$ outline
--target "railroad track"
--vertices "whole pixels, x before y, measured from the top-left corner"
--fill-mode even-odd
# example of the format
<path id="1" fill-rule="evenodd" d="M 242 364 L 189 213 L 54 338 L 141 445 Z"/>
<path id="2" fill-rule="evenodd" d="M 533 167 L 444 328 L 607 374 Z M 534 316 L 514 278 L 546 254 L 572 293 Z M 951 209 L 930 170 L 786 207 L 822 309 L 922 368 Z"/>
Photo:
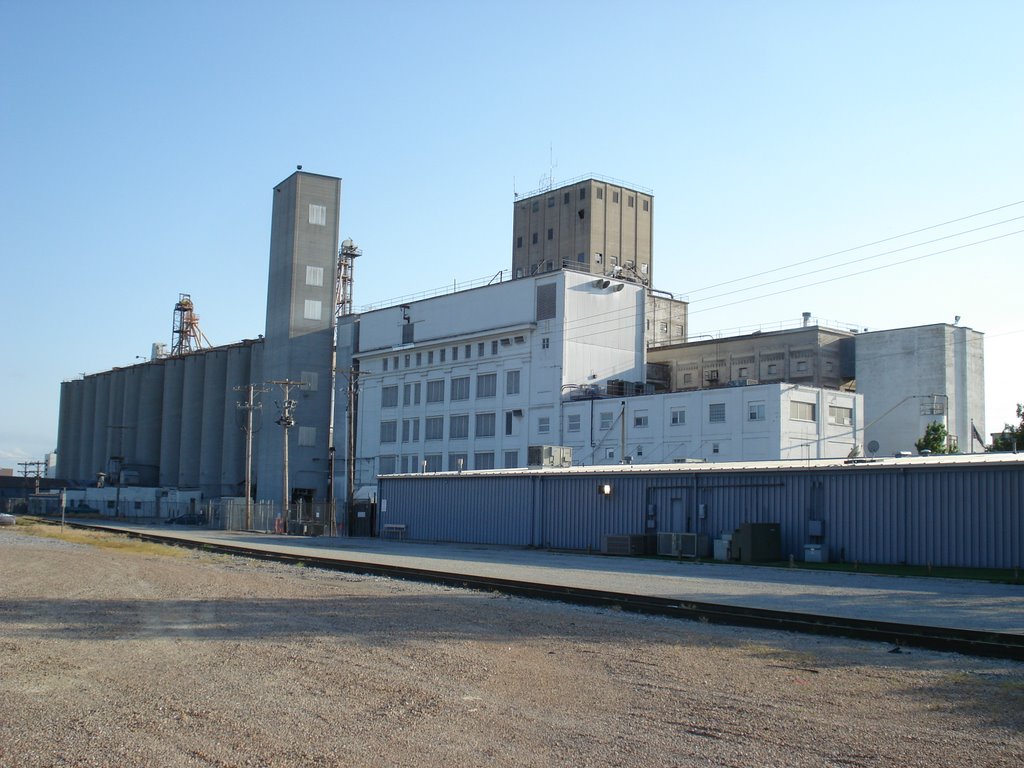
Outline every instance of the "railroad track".
<path id="1" fill-rule="evenodd" d="M 309 553 L 298 554 L 187 539 L 150 532 L 133 531 L 96 524 L 77 522 L 66 524 L 72 527 L 116 533 L 147 541 L 263 560 L 358 574 L 374 575 L 387 577 L 580 605 L 619 609 L 623 611 L 710 623 L 854 638 L 894 645 L 893 651 L 908 647 L 1024 661 L 1024 635 L 887 622 L 700 602 L 482 576 L 320 556 Z"/>

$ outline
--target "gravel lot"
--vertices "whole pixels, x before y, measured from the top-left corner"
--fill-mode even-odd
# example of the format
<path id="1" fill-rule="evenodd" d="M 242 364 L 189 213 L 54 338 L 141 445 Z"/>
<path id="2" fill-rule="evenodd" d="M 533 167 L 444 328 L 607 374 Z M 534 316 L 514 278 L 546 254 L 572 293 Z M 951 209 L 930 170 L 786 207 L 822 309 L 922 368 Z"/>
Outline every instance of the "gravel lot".
<path id="1" fill-rule="evenodd" d="M 75 534 L 83 543 L 41 537 L 28 526 L 0 530 L 0 766 L 441 766 L 1014 766 L 1024 765 L 1024 665 L 915 650 L 895 655 L 884 645 L 697 624 L 259 562 L 135 543 L 112 548 L 112 536 Z"/>

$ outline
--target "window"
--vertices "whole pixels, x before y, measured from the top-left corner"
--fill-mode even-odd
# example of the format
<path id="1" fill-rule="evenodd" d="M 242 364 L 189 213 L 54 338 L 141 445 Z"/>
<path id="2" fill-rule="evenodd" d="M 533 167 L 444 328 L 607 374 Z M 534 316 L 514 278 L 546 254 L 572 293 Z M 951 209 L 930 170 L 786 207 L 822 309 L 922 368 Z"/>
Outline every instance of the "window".
<path id="1" fill-rule="evenodd" d="M 852 425 L 852 408 L 837 406 L 829 406 L 829 421 L 834 424 L 847 426 Z"/>
<path id="2" fill-rule="evenodd" d="M 403 387 L 403 406 L 419 405 L 421 397 L 421 382 L 416 382 L 414 383 L 406 383 Z"/>
<path id="3" fill-rule="evenodd" d="M 569 204 L 570 202 L 570 194 L 569 192 L 565 192 L 563 196 L 563 204 Z"/>
<path id="4" fill-rule="evenodd" d="M 816 405 L 813 403 L 791 401 L 790 406 L 790 416 L 792 420 L 811 421 L 816 421 Z"/>
<path id="5" fill-rule="evenodd" d="M 834 362 L 830 360 L 825 362 L 825 366 L 826 364 L 826 371 L 831 374 L 834 370 Z"/>
<path id="6" fill-rule="evenodd" d="M 496 397 L 496 373 L 477 374 L 476 389 L 476 395 L 478 399 Z"/>
<path id="7" fill-rule="evenodd" d="M 520 370 L 510 370 L 506 372 L 506 395 L 516 395 L 520 393 Z"/>
<path id="8" fill-rule="evenodd" d="M 619 192 L 617 191 L 613 191 L 612 194 L 612 203 L 614 204 L 618 204 L 619 202 Z"/>
<path id="9" fill-rule="evenodd" d="M 389 358 L 384 357 L 383 362 L 383 371 L 386 372 L 389 370 Z"/>
<path id="10" fill-rule="evenodd" d="M 464 414 L 452 415 L 449 418 L 449 439 L 464 439 L 468 438 L 468 415 Z"/>
<path id="11" fill-rule="evenodd" d="M 397 407 L 398 403 L 398 385 L 393 386 L 386 386 L 381 389 L 381 407 Z"/>
<path id="12" fill-rule="evenodd" d="M 474 469 L 481 470 L 494 469 L 495 465 L 495 458 L 493 452 L 478 452 L 474 454 Z"/>
<path id="13" fill-rule="evenodd" d="M 391 455 L 379 457 L 379 474 L 383 475 L 388 474 L 394 474 L 397 470 L 397 456 Z"/>
<path id="14" fill-rule="evenodd" d="M 644 212 L 649 212 L 649 200 L 644 199 L 646 200 L 643 200 L 643 204 L 642 208 Z"/>
<path id="15" fill-rule="evenodd" d="M 629 195 L 628 198 L 628 207 L 633 208 L 635 199 L 633 195 Z"/>
<path id="16" fill-rule="evenodd" d="M 709 406 L 709 423 L 724 423 L 726 420 L 726 412 L 724 403 L 711 403 Z"/>
<path id="17" fill-rule="evenodd" d="M 417 352 L 415 357 L 416 361 L 416 367 L 420 367 L 422 364 L 422 353 L 418 352 Z"/>
<path id="18" fill-rule="evenodd" d="M 720 452 L 720 444 L 716 442 L 712 444 L 712 454 L 719 454 Z"/>
<path id="19" fill-rule="evenodd" d="M 773 375 L 777 374 L 778 367 L 776 363 L 772 363 L 768 365 L 768 374 Z"/>
<path id="20" fill-rule="evenodd" d="M 498 340 L 492 340 L 491 345 L 491 355 L 498 355 L 499 344 Z"/>
<path id="21" fill-rule="evenodd" d="M 467 467 L 467 454 L 463 453 L 450 453 L 448 463 L 448 471 L 461 471 Z"/>
<path id="22" fill-rule="evenodd" d="M 739 378 L 744 379 L 748 377 L 748 368 L 744 367 L 739 367 L 738 374 Z"/>
<path id="23" fill-rule="evenodd" d="M 426 454 L 424 457 L 424 470 L 427 472 L 438 472 L 442 471 L 442 454 Z"/>
<path id="24" fill-rule="evenodd" d="M 542 350 L 543 349 L 548 349 L 550 346 L 550 339 L 547 337 L 543 337 L 541 341 Z"/>
<path id="25" fill-rule="evenodd" d="M 545 416 L 538 418 L 537 427 L 537 432 L 541 434 L 545 434 L 550 432 L 550 417 Z"/>
<path id="26" fill-rule="evenodd" d="M 797 373 L 805 373 L 808 369 L 808 365 L 807 361 L 802 360 L 797 362 Z"/>
<path id="27" fill-rule="evenodd" d="M 306 285 L 310 286 L 321 287 L 323 286 L 323 267 L 313 266 L 306 265 Z"/>
<path id="28" fill-rule="evenodd" d="M 581 428 L 581 418 L 580 414 L 569 414 L 567 417 L 567 432 L 579 432 Z"/>
<path id="29" fill-rule="evenodd" d="M 533 213 L 537 213 L 539 210 L 539 201 L 535 199 L 532 203 L 531 209 Z"/>
<path id="30" fill-rule="evenodd" d="M 583 201 L 586 197 L 586 189 L 582 187 L 579 191 L 579 199 Z"/>
<path id="31" fill-rule="evenodd" d="M 318 391 L 318 373 L 310 371 L 302 371 L 300 374 L 300 380 L 306 386 L 302 387 L 305 391 L 312 392 Z"/>
<path id="32" fill-rule="evenodd" d="M 418 442 L 420 437 L 420 421 L 417 417 L 416 419 L 403 419 L 402 426 L 402 443 L 414 442 Z"/>
<path id="33" fill-rule="evenodd" d="M 417 454 L 407 454 L 401 456 L 401 473 L 415 473 L 419 471 L 418 458 Z"/>
<path id="34" fill-rule="evenodd" d="M 616 455 L 614 448 L 606 448 L 605 453 L 605 458 L 608 459 L 614 460 Z"/>
<path id="35" fill-rule="evenodd" d="M 316 445 L 316 428 L 308 426 L 300 426 L 298 430 L 298 445 L 301 447 L 312 447 Z"/>
<path id="36" fill-rule="evenodd" d="M 638 457 L 642 457 L 644 454 L 644 446 L 642 445 L 637 445 L 635 451 L 635 455 Z"/>
<path id="37" fill-rule="evenodd" d="M 649 423 L 647 410 L 636 410 L 633 415 L 634 428 L 647 428 Z"/>
<path id="38" fill-rule="evenodd" d="M 312 224 L 322 226 L 326 226 L 326 206 L 314 204 L 310 203 L 309 206 L 309 223 Z"/>
<path id="39" fill-rule="evenodd" d="M 414 332 L 415 326 L 410 322 L 406 322 L 402 327 L 402 344 L 412 344 L 414 341 Z"/>
<path id="40" fill-rule="evenodd" d="M 704 371 L 704 380 L 710 382 L 714 382 L 719 380 L 719 371 L 716 369 L 708 369 Z"/>
<path id="41" fill-rule="evenodd" d="M 397 422 L 392 420 L 393 421 L 382 421 L 380 427 L 380 443 L 393 443 L 397 441 Z"/>
<path id="42" fill-rule="evenodd" d="M 514 413 L 511 411 L 505 411 L 505 435 L 509 436 L 513 435 L 514 429 Z M 521 416 L 521 410 L 520 413 Z"/>
<path id="43" fill-rule="evenodd" d="M 411 364 L 411 355 L 405 353 L 403 362 L 405 368 L 409 368 Z"/>
<path id="44" fill-rule="evenodd" d="M 504 468 L 509 469 L 518 467 L 518 450 L 508 450 L 504 452 Z"/>
<path id="45" fill-rule="evenodd" d="M 534 232 L 531 237 L 532 243 L 533 244 L 537 244 L 538 242 L 538 233 Z"/>
<path id="46" fill-rule="evenodd" d="M 516 245 L 517 249 L 521 248 L 522 246 L 522 236 L 518 236 L 516 240 Z"/>
<path id="47" fill-rule="evenodd" d="M 596 199 L 603 200 L 603 189 L 599 187 L 595 189 Z"/>
<path id="48" fill-rule="evenodd" d="M 549 196 L 547 199 L 547 207 L 549 208 L 554 207 L 555 203 L 555 199 L 554 196 Z"/>
<path id="49" fill-rule="evenodd" d="M 322 306 L 321 301 L 308 299 L 304 301 L 304 319 L 316 321 L 321 320 Z"/>
<path id="50" fill-rule="evenodd" d="M 444 436 L 444 416 L 435 416 L 425 418 L 424 434 L 425 440 L 442 440 Z"/>
<path id="51" fill-rule="evenodd" d="M 472 349 L 472 344 L 466 344 L 464 347 L 464 356 L 468 361 L 471 357 Z"/>
<path id="52" fill-rule="evenodd" d="M 684 373 L 683 376 L 683 382 L 684 384 L 688 384 L 692 383 L 692 374 L 690 373 Z"/>
<path id="53" fill-rule="evenodd" d="M 480 341 L 477 345 L 477 357 L 483 357 L 485 353 L 485 343 Z"/>
<path id="54" fill-rule="evenodd" d="M 437 380 L 431 380 L 427 382 L 426 399 L 426 403 L 439 403 L 444 402 L 445 382 L 442 378 Z"/>
<path id="55" fill-rule="evenodd" d="M 549 272 L 554 270 L 553 269 L 553 262 L 552 260 L 548 260 L 545 265 L 545 271 Z"/>
<path id="56" fill-rule="evenodd" d="M 435 351 L 431 350 L 427 352 L 427 364 L 429 365 L 433 364 L 434 360 L 434 352 Z"/>
<path id="57" fill-rule="evenodd" d="M 496 421 L 494 412 L 490 413 L 477 413 L 475 419 L 475 437 L 491 437 L 495 436 Z"/>
<path id="58" fill-rule="evenodd" d="M 553 241 L 553 228 L 548 228 L 547 231 L 547 240 L 551 241 L 552 239 Z"/>
<path id="59" fill-rule="evenodd" d="M 459 358 L 459 349 L 457 346 L 453 346 L 451 350 L 452 354 L 452 360 L 456 362 Z"/>
<path id="60" fill-rule="evenodd" d="M 397 355 L 393 357 L 393 366 L 392 364 L 393 369 L 397 371 L 399 368 L 399 358 Z"/>
<path id="61" fill-rule="evenodd" d="M 748 421 L 765 421 L 765 404 L 762 402 L 753 402 L 748 404 Z"/>
<path id="62" fill-rule="evenodd" d="M 581 252 L 577 254 L 577 259 L 578 263 L 585 263 L 586 259 L 586 255 L 585 252 Z M 599 258 L 594 260 L 599 261 Z"/>
<path id="63" fill-rule="evenodd" d="M 600 430 L 607 430 L 611 429 L 613 423 L 614 413 L 612 412 L 600 412 Z"/>
<path id="64" fill-rule="evenodd" d="M 470 378 L 466 376 L 451 379 L 451 388 L 450 397 L 451 401 L 461 401 L 469 399 L 469 394 Z"/>
<path id="65" fill-rule="evenodd" d="M 685 408 L 672 408 L 670 411 L 670 421 L 672 425 L 685 425 L 686 421 L 686 412 Z"/>

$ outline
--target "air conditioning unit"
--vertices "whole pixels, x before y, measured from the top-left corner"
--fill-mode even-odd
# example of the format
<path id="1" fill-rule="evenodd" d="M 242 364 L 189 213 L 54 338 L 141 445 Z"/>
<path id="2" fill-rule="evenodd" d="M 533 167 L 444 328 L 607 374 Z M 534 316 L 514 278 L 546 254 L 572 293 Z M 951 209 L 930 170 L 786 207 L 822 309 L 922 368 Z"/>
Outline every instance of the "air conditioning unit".
<path id="1" fill-rule="evenodd" d="M 657 536 L 657 555 L 693 558 L 707 558 L 710 553 L 710 540 L 706 534 L 659 532 Z"/>

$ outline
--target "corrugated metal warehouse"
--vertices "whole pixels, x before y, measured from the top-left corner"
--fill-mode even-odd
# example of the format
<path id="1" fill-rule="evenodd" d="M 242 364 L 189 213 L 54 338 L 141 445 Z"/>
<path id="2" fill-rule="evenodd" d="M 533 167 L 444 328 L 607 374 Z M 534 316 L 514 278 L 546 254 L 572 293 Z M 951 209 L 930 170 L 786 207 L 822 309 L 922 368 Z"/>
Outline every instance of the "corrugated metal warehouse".
<path id="1" fill-rule="evenodd" d="M 805 545 L 820 544 L 824 558 L 867 563 L 1015 569 L 1024 563 L 1024 456 L 980 454 L 959 456 L 869 460 L 590 467 L 382 476 L 377 530 L 390 526 L 412 540 L 601 551 L 606 536 L 670 532 L 706 535 L 710 541 L 731 533 L 745 523 L 777 523 L 781 530 L 781 555 L 804 559 Z"/>

